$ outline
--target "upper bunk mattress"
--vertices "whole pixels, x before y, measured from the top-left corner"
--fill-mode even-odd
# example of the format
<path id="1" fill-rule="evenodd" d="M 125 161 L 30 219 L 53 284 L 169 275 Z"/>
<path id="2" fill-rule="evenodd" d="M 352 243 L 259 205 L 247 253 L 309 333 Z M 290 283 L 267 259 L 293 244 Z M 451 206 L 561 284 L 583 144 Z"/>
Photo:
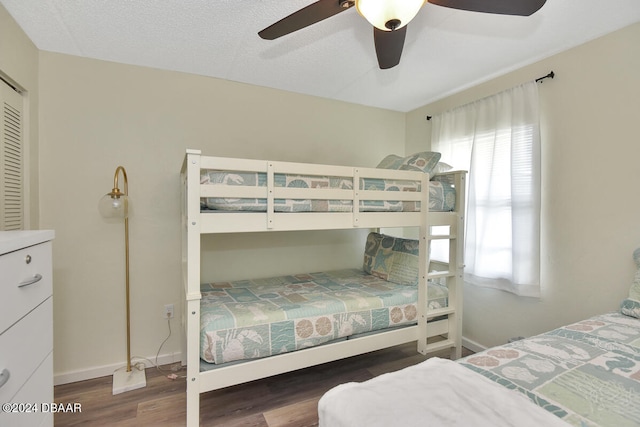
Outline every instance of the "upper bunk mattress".
<path id="1" fill-rule="evenodd" d="M 403 285 L 390 282 L 357 269 L 347 269 L 337 271 L 295 275 L 265 279 L 203 284 L 201 288 L 201 358 L 207 362 L 219 364 L 236 360 L 259 358 L 306 348 L 357 334 L 417 323 L 418 285 Z M 430 283 L 428 287 L 428 304 L 431 309 L 446 307 L 448 302 L 448 292 L 446 286 Z"/>
<path id="2" fill-rule="evenodd" d="M 352 212 L 352 202 L 348 200 L 320 200 L 274 199 L 274 208 L 275 212 Z M 347 178 L 340 178 L 324 176 L 308 176 L 281 174 L 275 173 L 274 178 L 274 187 L 305 188 L 312 188 L 353 189 L 353 181 Z M 212 171 L 203 170 L 201 174 L 201 184 L 262 187 L 267 187 L 267 173 Z M 265 212 L 267 207 L 267 198 L 221 198 L 209 197 L 202 200 L 201 207 L 206 210 L 244 211 Z M 450 185 L 433 179 L 429 184 L 429 210 L 436 212 L 448 212 L 455 210 L 455 189 Z M 412 212 L 420 210 L 420 202 L 406 201 L 390 201 L 362 200 L 358 209 L 363 212 Z M 416 181 L 403 181 L 368 178 L 361 178 L 359 187 L 365 190 L 403 191 L 420 192 L 420 183 Z"/>

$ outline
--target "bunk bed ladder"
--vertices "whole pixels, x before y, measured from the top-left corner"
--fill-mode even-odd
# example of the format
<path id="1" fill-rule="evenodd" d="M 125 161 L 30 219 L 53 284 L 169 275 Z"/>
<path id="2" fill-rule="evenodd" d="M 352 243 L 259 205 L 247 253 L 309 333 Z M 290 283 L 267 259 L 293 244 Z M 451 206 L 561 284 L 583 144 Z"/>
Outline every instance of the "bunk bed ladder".
<path id="1" fill-rule="evenodd" d="M 422 355 L 445 349 L 451 348 L 451 359 L 461 358 L 462 340 L 463 270 L 464 269 L 463 256 L 464 245 L 460 243 L 464 237 L 465 185 L 465 173 L 455 175 L 456 201 L 456 210 L 449 226 L 449 233 L 434 235 L 428 222 L 428 215 L 426 215 L 421 228 L 420 244 L 425 246 L 424 250 L 425 256 L 421 256 L 421 267 L 425 271 L 421 273 L 419 286 L 424 286 L 425 291 L 419 294 L 419 307 L 424 308 L 418 323 L 418 350 Z M 430 261 L 428 245 L 432 240 L 449 240 L 449 266 L 447 271 L 429 271 Z M 428 310 L 426 292 L 427 280 L 444 280 L 448 289 L 448 306 L 441 309 Z M 427 341 L 427 319 L 435 318 L 446 315 L 448 331 L 442 339 Z M 419 252 L 423 253 L 422 245 Z"/>

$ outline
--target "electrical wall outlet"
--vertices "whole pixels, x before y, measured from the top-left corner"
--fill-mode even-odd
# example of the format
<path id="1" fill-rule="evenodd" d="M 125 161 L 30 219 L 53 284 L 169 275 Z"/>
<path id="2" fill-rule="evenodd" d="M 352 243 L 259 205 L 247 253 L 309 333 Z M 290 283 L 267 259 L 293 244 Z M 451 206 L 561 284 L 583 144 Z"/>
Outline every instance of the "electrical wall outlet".
<path id="1" fill-rule="evenodd" d="M 164 318 L 168 318 L 169 319 L 174 317 L 174 305 L 172 304 L 166 304 L 164 307 Z"/>

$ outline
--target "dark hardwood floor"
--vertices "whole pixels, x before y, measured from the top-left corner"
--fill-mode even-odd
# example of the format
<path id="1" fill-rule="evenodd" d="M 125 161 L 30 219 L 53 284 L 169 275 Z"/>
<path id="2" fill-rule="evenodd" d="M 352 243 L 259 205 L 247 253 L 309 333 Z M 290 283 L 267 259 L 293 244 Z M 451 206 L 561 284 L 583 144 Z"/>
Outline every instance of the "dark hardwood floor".
<path id="1" fill-rule="evenodd" d="M 429 358 L 416 352 L 415 342 L 341 360 L 203 394 L 200 398 L 200 426 L 243 426 L 270 427 L 281 426 L 304 427 L 318 425 L 317 402 L 326 391 L 341 383 L 352 381 L 363 381 L 383 373 L 394 371 L 420 362 Z M 184 426 L 186 422 L 186 400 L 184 370 L 176 372 L 180 377 L 174 380 L 167 379 L 171 366 L 162 366 L 162 372 L 153 367 L 146 370 L 147 387 L 112 396 L 112 376 L 55 386 L 55 402 L 59 404 L 80 403 L 81 413 L 55 413 L 55 427 L 73 426 Z M 430 355 L 447 358 L 449 351 Z M 463 356 L 471 353 L 463 349 Z"/>

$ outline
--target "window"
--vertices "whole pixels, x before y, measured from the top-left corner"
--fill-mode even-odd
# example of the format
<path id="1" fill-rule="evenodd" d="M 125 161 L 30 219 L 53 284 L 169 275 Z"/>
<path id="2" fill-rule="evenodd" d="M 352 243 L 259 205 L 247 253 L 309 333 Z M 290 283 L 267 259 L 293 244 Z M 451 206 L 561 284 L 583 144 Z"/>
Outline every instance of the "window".
<path id="1" fill-rule="evenodd" d="M 540 232 L 540 150 L 537 86 L 535 81 L 433 117 L 432 140 L 432 150 L 442 152 L 442 161 L 469 172 L 467 202 L 465 247 L 465 280 L 473 284 L 500 289 L 526 296 L 539 296 Z"/>

